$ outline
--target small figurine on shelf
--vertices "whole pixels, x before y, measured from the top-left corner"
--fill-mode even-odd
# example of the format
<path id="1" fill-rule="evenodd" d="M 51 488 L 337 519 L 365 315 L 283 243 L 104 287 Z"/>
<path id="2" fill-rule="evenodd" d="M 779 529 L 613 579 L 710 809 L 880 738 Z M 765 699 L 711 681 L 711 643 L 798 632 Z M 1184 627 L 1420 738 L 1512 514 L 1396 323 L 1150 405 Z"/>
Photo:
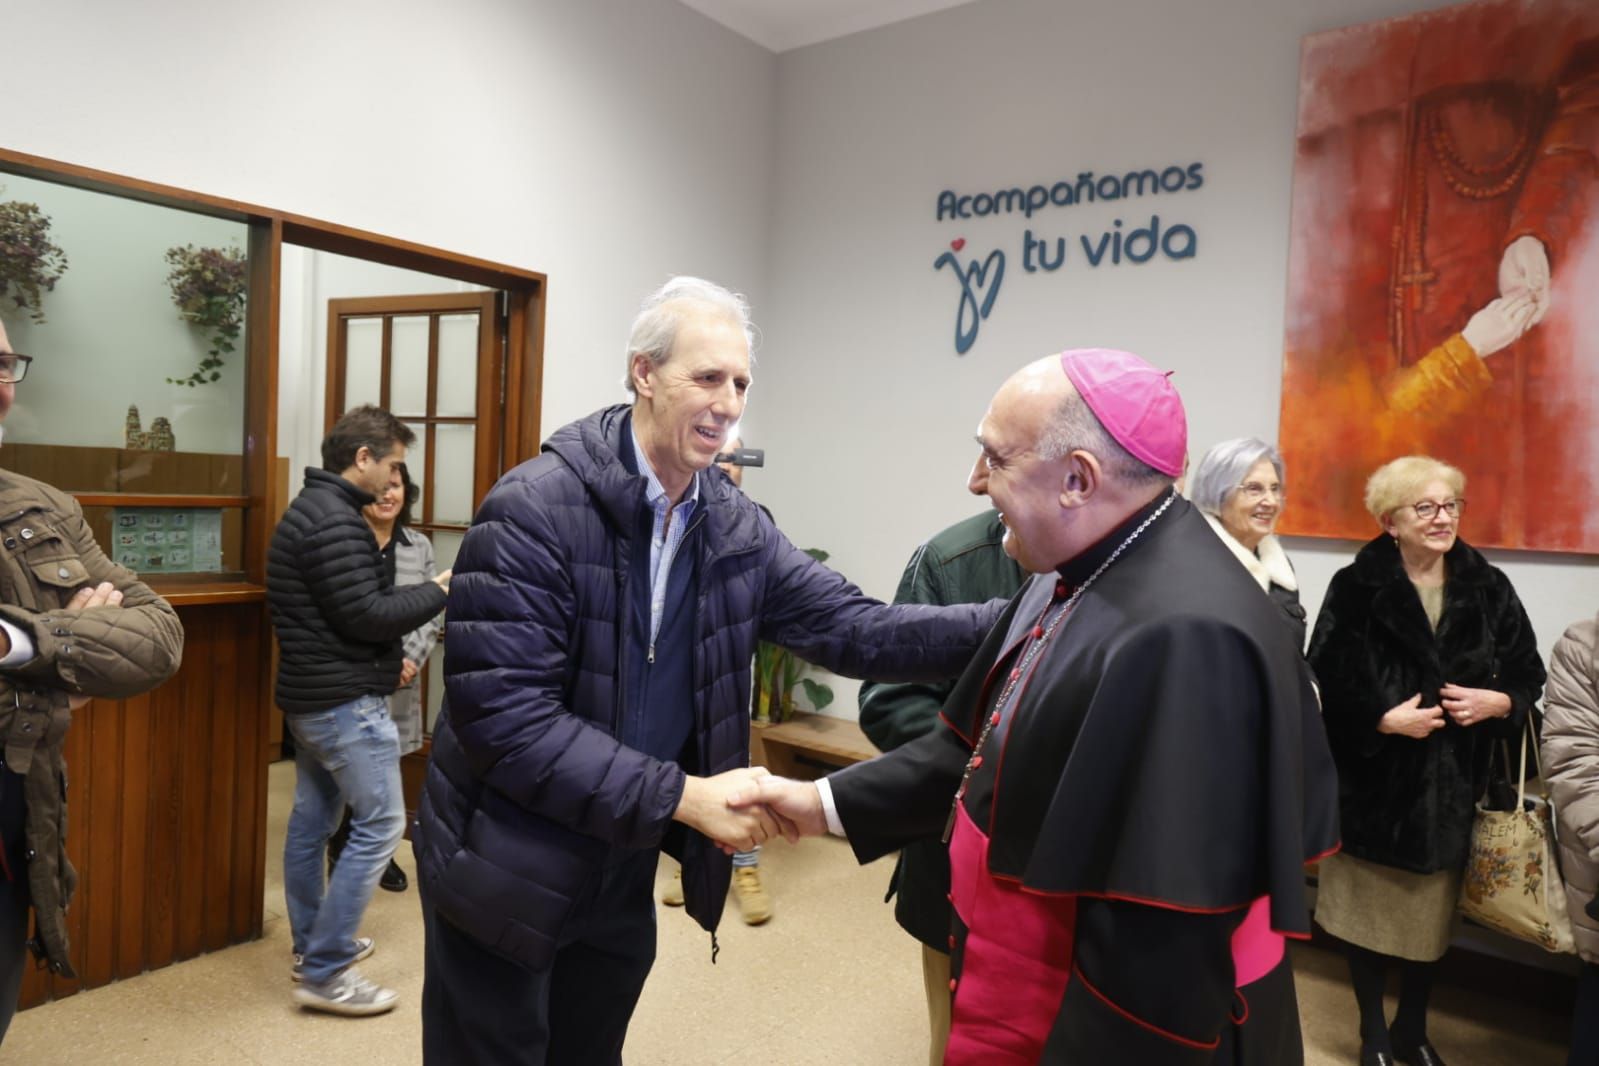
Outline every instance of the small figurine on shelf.
<path id="1" fill-rule="evenodd" d="M 129 404 L 125 427 L 125 448 L 129 450 L 140 450 L 145 448 L 148 439 L 142 428 L 141 418 L 137 405 Z"/>
<path id="2" fill-rule="evenodd" d="M 153 420 L 151 429 L 149 433 L 147 446 L 150 450 L 170 452 L 175 450 L 175 437 L 169 420 L 165 417 L 158 417 Z"/>

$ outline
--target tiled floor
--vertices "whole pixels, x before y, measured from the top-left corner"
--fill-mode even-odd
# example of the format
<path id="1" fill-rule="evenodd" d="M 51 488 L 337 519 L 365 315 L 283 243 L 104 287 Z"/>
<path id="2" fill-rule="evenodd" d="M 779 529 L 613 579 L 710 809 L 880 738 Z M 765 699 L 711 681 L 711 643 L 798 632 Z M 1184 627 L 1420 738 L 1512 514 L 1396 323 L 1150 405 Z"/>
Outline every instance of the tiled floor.
<path id="1" fill-rule="evenodd" d="M 926 1060 L 919 958 L 915 944 L 898 930 L 881 898 L 892 864 L 858 867 L 840 841 L 768 846 L 761 864 L 776 905 L 776 918 L 756 929 L 739 924 L 731 901 L 717 965 L 710 963 L 710 939 L 678 910 L 662 909 L 659 958 L 631 1028 L 626 1054 L 628 1066 L 923 1066 Z M 379 944 L 363 971 L 401 991 L 401 1008 L 377 1019 L 346 1019 L 302 1013 L 289 1001 L 289 938 L 282 915 L 281 842 L 294 775 L 290 763 L 273 767 L 264 939 L 22 1013 L 0 1051 L 0 1064 L 348 1064 L 387 1066 L 420 1062 L 421 929 L 415 893 L 377 893 L 363 930 Z M 1561 1066 L 1566 1019 L 1445 987 L 1437 993 L 1431 1036 L 1452 1066 Z M 1354 1063 L 1357 1052 L 1353 1003 L 1339 959 L 1308 947 L 1295 956 L 1309 1065 Z M 403 848 L 399 860 L 410 870 L 410 852 Z"/>

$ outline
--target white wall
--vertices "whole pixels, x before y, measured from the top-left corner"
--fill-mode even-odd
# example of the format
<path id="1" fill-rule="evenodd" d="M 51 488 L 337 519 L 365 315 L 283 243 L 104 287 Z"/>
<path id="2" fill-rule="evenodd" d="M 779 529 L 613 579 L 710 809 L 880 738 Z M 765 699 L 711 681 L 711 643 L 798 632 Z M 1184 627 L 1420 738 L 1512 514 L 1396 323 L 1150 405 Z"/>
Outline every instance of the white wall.
<path id="1" fill-rule="evenodd" d="M 905 560 L 920 540 L 983 505 L 963 492 L 975 449 L 970 438 L 993 390 L 1016 366 L 1061 348 L 1100 345 L 1130 348 L 1173 370 L 1188 407 L 1194 456 L 1222 437 L 1277 434 L 1299 42 L 1303 34 L 1438 6 L 1409 0 L 1215 0 L 1202 4 L 1131 0 L 1110 4 L 1063 4 L 1052 0 L 989 0 L 783 55 L 779 64 L 775 219 L 770 280 L 773 299 L 757 309 L 767 340 L 746 425 L 745 440 L 768 450 L 768 470 L 758 491 L 796 542 L 827 548 L 839 568 L 876 595 L 891 596 Z M 975 192 L 1197 160 L 1204 162 L 1204 187 L 1159 200 L 1084 204 L 1034 214 L 938 223 L 934 207 L 941 189 Z M 1023 229 L 1067 236 L 1147 223 L 1150 211 L 1195 227 L 1200 243 L 1195 259 L 1087 268 L 1079 254 L 1057 273 L 1025 274 L 1017 254 Z M 1497 553 L 1527 605 L 1545 650 L 1569 622 L 1596 610 L 1594 558 Z M 932 263 L 956 236 L 969 241 L 965 252 L 1007 247 L 1007 277 L 975 345 L 964 358 L 953 354 L 957 283 Z M 1348 561 L 1355 544 L 1305 539 L 1290 543 L 1313 617 L 1332 571 Z"/>
<path id="2" fill-rule="evenodd" d="M 33 88 L 0 129 L 6 147 L 259 203 L 544 271 L 550 276 L 543 412 L 546 431 L 619 396 L 620 348 L 638 297 L 671 272 L 697 272 L 750 292 L 766 337 L 745 435 L 771 462 L 749 482 L 800 544 L 827 548 L 843 571 L 885 597 L 917 541 L 982 505 L 963 493 L 972 431 L 992 390 L 1017 364 L 1065 346 L 1104 343 L 1133 348 L 1176 370 L 1189 404 L 1195 451 L 1226 435 L 1276 435 L 1298 47 L 1303 34 L 1434 6 L 1417 0 L 1128 0 L 1103 6 L 1042 0 L 989 0 L 776 57 L 669 0 L 473 0 L 431 5 L 285 0 L 264 10 L 241 0 L 175 0 L 121 7 L 82 0 L 0 0 L 0 21 L 23 46 L 7 51 L 7 80 Z M 954 287 L 931 263 L 952 237 L 1014 248 L 1026 223 L 1013 217 L 940 224 L 933 220 L 938 191 L 994 188 L 1192 160 L 1205 162 L 1206 186 L 1169 202 L 1200 237 L 1195 260 L 1026 275 L 1014 260 L 992 317 L 965 358 L 953 355 Z M 1531 610 L 1544 647 L 1593 605 L 1593 558 L 1501 556 Z M 1304 541 L 1291 544 L 1311 610 L 1351 545 Z M 1119 213 L 1103 203 L 1049 212 L 1033 228 L 1058 236 L 1100 231 Z M 302 397 L 321 376 L 310 357 L 282 373 Z"/>
<path id="3" fill-rule="evenodd" d="M 774 55 L 670 0 L 484 0 L 398 5 L 370 0 L 285 0 L 266 6 L 241 0 L 167 0 L 133 7 L 80 0 L 0 0 L 0 21 L 10 42 L 5 66 L 10 84 L 30 87 L 0 125 L 0 143 L 9 148 L 277 208 L 546 272 L 549 278 L 543 417 L 546 430 L 620 397 L 621 349 L 639 297 L 673 273 L 694 271 L 760 296 L 764 293 L 776 62 Z"/>

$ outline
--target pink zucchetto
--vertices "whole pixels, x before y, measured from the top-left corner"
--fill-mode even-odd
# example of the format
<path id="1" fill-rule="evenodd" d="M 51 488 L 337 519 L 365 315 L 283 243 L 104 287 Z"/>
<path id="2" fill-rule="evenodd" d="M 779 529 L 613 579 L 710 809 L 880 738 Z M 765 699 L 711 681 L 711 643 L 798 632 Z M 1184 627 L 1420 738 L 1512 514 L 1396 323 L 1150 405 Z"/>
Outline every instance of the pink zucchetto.
<path id="1" fill-rule="evenodd" d="M 1068 378 L 1109 434 L 1135 457 L 1164 474 L 1174 477 L 1181 475 L 1187 447 L 1186 415 L 1180 397 L 1170 381 L 1170 372 L 1162 372 L 1132 353 L 1108 349 L 1078 349 L 1061 352 L 1061 365 Z"/>

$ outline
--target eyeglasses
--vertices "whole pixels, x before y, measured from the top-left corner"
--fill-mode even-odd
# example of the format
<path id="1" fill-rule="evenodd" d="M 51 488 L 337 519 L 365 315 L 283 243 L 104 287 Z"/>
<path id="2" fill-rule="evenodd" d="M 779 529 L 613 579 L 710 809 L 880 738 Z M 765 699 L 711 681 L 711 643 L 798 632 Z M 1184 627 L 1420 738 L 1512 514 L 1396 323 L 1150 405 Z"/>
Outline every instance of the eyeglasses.
<path id="1" fill-rule="evenodd" d="M 1259 502 L 1269 495 L 1273 496 L 1280 501 L 1286 499 L 1286 491 L 1281 484 L 1264 485 L 1256 482 L 1248 482 L 1237 487 L 1236 493 L 1245 500 L 1251 504 Z"/>
<path id="2" fill-rule="evenodd" d="M 22 381 L 32 360 L 31 356 L 13 352 L 2 352 L 0 356 L 0 383 L 16 383 Z"/>
<path id="3" fill-rule="evenodd" d="M 1427 501 L 1423 501 L 1410 506 L 1420 520 L 1425 521 L 1430 521 L 1441 511 L 1445 512 L 1450 518 L 1458 518 L 1467 502 L 1461 497 L 1438 503 Z"/>

